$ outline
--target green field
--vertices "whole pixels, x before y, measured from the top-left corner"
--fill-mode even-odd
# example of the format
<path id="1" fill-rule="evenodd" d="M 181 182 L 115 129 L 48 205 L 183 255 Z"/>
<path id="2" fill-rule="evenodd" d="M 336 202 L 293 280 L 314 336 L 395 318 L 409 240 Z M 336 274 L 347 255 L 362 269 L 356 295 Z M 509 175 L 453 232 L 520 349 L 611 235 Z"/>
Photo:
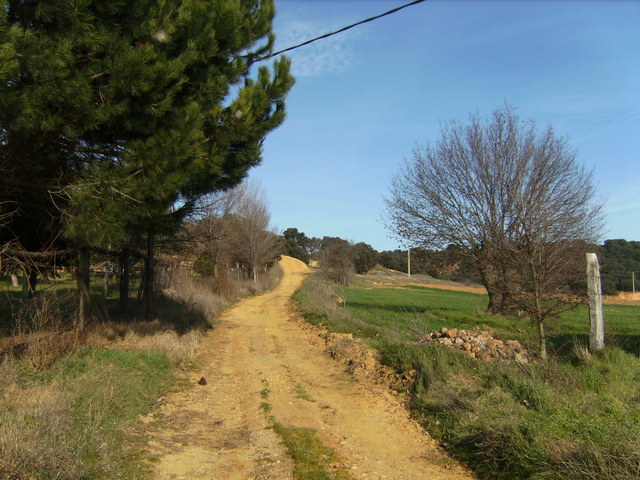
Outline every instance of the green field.
<path id="1" fill-rule="evenodd" d="M 391 329 L 404 335 L 409 339 L 415 334 L 417 329 L 426 333 L 435 331 L 442 327 L 452 327 L 468 329 L 489 329 L 499 331 L 503 336 L 523 342 L 534 348 L 538 341 L 535 330 L 525 319 L 486 314 L 487 297 L 484 295 L 409 285 L 402 288 L 378 288 L 374 289 L 352 288 L 345 290 L 344 295 L 349 312 L 370 325 Z M 604 305 L 604 311 L 606 332 L 610 342 L 636 354 L 640 354 L 640 307 L 627 305 Z M 559 319 L 551 321 L 546 325 L 550 346 L 561 354 L 575 339 L 588 344 L 589 320 L 587 307 L 581 307 L 574 311 L 564 313 Z"/>
<path id="2" fill-rule="evenodd" d="M 380 351 L 384 362 L 398 371 L 416 371 L 416 382 L 410 387 L 411 409 L 424 427 L 454 455 L 471 466 L 481 478 L 514 479 L 636 479 L 640 477 L 640 348 L 640 308 L 629 306 L 605 306 L 605 320 L 609 346 L 603 351 L 592 355 L 587 351 L 589 323 L 586 308 L 571 312 L 548 324 L 550 359 L 547 364 L 486 363 L 468 357 L 464 353 L 418 343 L 424 336 L 443 327 L 490 331 L 504 339 L 516 339 L 534 351 L 538 342 L 534 330 L 525 319 L 485 314 L 487 296 L 415 286 L 370 289 L 364 286 L 339 290 L 346 306 L 337 306 L 335 288 L 318 277 L 310 277 L 296 295 L 301 311 L 310 322 L 323 324 L 333 331 L 352 332 Z"/>

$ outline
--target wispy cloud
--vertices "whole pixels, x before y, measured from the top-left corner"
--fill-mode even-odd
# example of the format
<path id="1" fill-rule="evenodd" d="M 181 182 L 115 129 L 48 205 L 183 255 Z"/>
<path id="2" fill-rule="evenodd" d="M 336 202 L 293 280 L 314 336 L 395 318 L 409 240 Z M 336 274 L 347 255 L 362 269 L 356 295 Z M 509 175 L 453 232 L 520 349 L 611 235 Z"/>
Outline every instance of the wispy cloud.
<path id="1" fill-rule="evenodd" d="M 638 193 L 637 184 L 636 186 L 633 181 L 626 184 L 623 184 L 619 186 L 615 194 L 613 195 L 607 200 L 605 210 L 611 220 L 618 220 L 640 216 L 640 200 L 638 197 Z"/>
<path id="2" fill-rule="evenodd" d="M 330 73 L 343 73 L 353 66 L 357 57 L 354 42 L 363 37 L 363 33 L 356 31 L 347 31 L 332 37 L 327 38 L 286 53 L 292 59 L 293 67 L 293 75 L 301 77 L 310 77 Z M 277 36 L 276 49 L 286 48 L 336 30 L 345 25 L 334 22 L 328 22 L 300 20 L 286 20 L 277 26 Z"/>
<path id="3" fill-rule="evenodd" d="M 620 125 L 621 123 L 625 123 L 629 122 L 631 117 L 636 116 L 640 111 L 640 107 L 635 109 L 617 118 L 610 121 L 602 127 L 580 138 L 576 139 L 576 142 L 579 142 L 597 135 Z"/>

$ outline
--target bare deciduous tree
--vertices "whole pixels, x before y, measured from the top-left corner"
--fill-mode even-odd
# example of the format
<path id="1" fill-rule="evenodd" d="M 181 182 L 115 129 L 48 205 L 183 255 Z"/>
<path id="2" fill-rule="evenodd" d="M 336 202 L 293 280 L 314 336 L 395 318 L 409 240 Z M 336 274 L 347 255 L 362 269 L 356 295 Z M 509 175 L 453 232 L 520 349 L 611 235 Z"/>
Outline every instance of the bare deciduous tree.
<path id="1" fill-rule="evenodd" d="M 191 238 L 194 243 L 194 250 L 198 252 L 203 260 L 207 264 L 203 269 L 216 279 L 221 271 L 221 267 L 225 268 L 230 260 L 231 252 L 231 232 L 229 226 L 229 215 L 237 208 L 240 192 L 236 189 L 225 191 L 218 191 L 201 198 L 197 205 L 190 233 Z"/>
<path id="2" fill-rule="evenodd" d="M 436 144 L 414 152 L 413 159 L 406 161 L 392 182 L 390 198 L 386 199 L 388 228 L 398 237 L 430 248 L 443 248 L 450 244 L 458 245 L 474 259 L 489 295 L 489 311 L 496 313 L 511 313 L 515 307 L 527 306 L 527 312 L 538 325 L 541 338 L 541 354 L 545 356 L 543 319 L 556 313 L 564 301 L 561 292 L 575 251 L 588 242 L 596 240 L 602 226 L 601 203 L 597 201 L 591 173 L 577 162 L 576 155 L 564 139 L 557 137 L 551 127 L 539 133 L 534 122 L 521 120 L 512 107 L 506 106 L 495 111 L 491 119 L 484 121 L 473 115 L 467 125 L 453 122 L 443 127 L 441 137 Z"/>
<path id="3" fill-rule="evenodd" d="M 235 251 L 238 256 L 250 266 L 254 282 L 256 282 L 261 268 L 277 260 L 282 251 L 281 240 L 277 233 L 270 225 L 270 214 L 266 195 L 260 184 L 249 182 L 236 187 L 234 194 L 237 195 L 237 202 L 232 211 L 234 215 L 233 220 Z"/>

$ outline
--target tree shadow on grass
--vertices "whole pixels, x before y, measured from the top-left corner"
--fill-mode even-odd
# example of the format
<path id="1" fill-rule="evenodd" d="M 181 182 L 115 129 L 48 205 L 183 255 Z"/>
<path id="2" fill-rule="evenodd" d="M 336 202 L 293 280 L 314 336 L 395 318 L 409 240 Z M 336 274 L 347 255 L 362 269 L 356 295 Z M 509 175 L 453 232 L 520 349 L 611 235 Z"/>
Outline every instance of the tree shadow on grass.
<path id="1" fill-rule="evenodd" d="M 201 308 L 195 304 L 158 294 L 156 305 L 156 314 L 151 322 L 144 319 L 144 302 L 130 298 L 126 315 L 121 312 L 119 299 L 115 298 L 104 299 L 100 294 L 91 294 L 92 318 L 85 330 L 79 331 L 74 328 L 77 311 L 77 300 L 75 288 L 61 288 L 53 292 L 41 291 L 33 298 L 22 298 L 20 292 L 0 292 L 0 360 L 8 355 L 20 357 L 34 344 L 44 340 L 52 344 L 60 344 L 60 354 L 83 345 L 92 334 L 112 341 L 132 333 L 142 336 L 149 336 L 170 331 L 182 336 L 194 330 L 205 331 L 213 327 L 212 322 Z M 68 348 L 62 348 L 64 343 L 69 343 Z"/>
<path id="2" fill-rule="evenodd" d="M 121 330 L 127 330 L 142 335 L 151 335 L 165 331 L 174 331 L 179 335 L 183 335 L 193 330 L 207 331 L 213 327 L 212 320 L 208 318 L 204 311 L 195 304 L 159 294 L 155 304 L 155 314 L 153 320 L 145 320 L 144 302 L 131 298 L 129 301 L 127 313 L 121 313 L 119 299 L 92 299 L 95 315 L 94 323 L 114 323 L 119 325 Z"/>

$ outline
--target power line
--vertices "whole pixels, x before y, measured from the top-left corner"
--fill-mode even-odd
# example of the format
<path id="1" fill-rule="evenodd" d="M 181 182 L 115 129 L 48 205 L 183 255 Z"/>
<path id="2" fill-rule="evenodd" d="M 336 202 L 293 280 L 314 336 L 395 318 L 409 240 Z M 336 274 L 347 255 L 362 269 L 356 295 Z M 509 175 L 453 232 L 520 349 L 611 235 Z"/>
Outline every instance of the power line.
<path id="1" fill-rule="evenodd" d="M 399 11 L 403 9 L 427 1 L 425 0 L 416 0 L 406 4 L 395 8 L 379 15 L 371 17 L 353 24 L 347 26 L 340 29 L 314 38 L 301 43 L 278 51 L 260 58 L 255 61 L 260 61 L 268 59 L 289 51 L 308 45 L 319 40 L 324 39 L 343 32 L 365 23 L 371 22 Z"/>

